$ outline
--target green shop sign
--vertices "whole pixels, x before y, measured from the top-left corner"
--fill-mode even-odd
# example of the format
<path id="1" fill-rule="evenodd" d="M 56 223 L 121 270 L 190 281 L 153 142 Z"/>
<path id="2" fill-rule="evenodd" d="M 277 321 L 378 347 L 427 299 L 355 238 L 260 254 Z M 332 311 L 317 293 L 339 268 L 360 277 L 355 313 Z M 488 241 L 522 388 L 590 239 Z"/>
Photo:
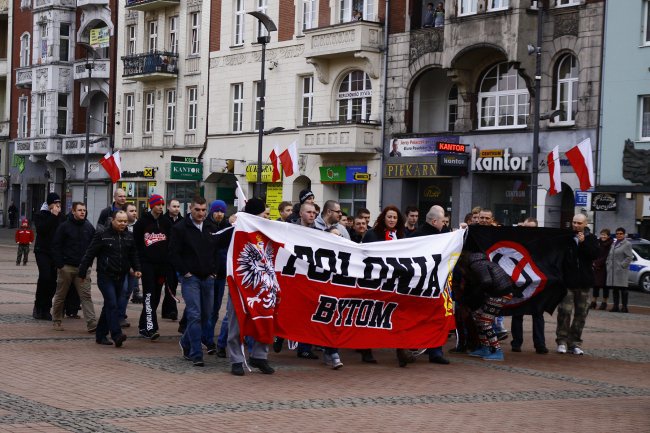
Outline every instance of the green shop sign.
<path id="1" fill-rule="evenodd" d="M 319 167 L 320 173 L 321 182 L 327 182 L 346 183 L 346 166 L 326 166 L 324 167 Z"/>
<path id="2" fill-rule="evenodd" d="M 198 164 L 175 162 L 171 162 L 170 178 L 178 180 L 196 180 L 200 181 L 203 177 L 203 168 L 202 164 Z"/>

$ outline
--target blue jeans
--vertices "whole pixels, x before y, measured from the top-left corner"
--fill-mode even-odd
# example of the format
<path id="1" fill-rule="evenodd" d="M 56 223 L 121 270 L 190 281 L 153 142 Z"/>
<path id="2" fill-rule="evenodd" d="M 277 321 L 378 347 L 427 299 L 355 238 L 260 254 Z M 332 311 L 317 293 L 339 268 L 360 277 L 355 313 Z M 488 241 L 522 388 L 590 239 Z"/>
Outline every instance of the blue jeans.
<path id="1" fill-rule="evenodd" d="M 120 321 L 125 320 L 126 318 L 126 310 L 130 297 L 134 290 L 134 289 L 138 287 L 138 279 L 130 274 L 125 277 L 122 291 L 118 300 L 119 316 Z"/>
<path id="2" fill-rule="evenodd" d="M 214 299 L 214 278 L 210 277 L 201 279 L 193 275 L 188 278 L 181 276 L 179 280 L 182 288 L 182 295 L 186 305 L 185 310 L 187 321 L 186 329 L 181 338 L 181 345 L 185 348 L 189 348 L 189 356 L 194 361 L 203 359 L 201 341 L 202 336 L 213 339 L 214 337 L 214 328 L 210 329 L 209 324 L 209 317 L 213 307 Z"/>
<path id="3" fill-rule="evenodd" d="M 119 313 L 118 300 L 122 292 L 124 277 L 117 278 L 113 278 L 103 274 L 97 274 L 97 281 L 98 287 L 104 298 L 104 302 L 96 329 L 96 340 L 99 341 L 106 337 L 110 331 L 113 341 L 122 333 L 118 317 Z"/>
<path id="4" fill-rule="evenodd" d="M 216 325 L 218 321 L 220 308 L 221 309 L 226 280 L 224 279 L 214 279 L 214 304 L 209 319 L 209 325 L 211 332 L 207 335 L 203 335 L 203 342 L 209 345 L 214 344 L 214 333 Z M 220 347 L 225 347 L 225 343 L 224 345 Z M 223 325 L 222 328 L 223 331 Z"/>

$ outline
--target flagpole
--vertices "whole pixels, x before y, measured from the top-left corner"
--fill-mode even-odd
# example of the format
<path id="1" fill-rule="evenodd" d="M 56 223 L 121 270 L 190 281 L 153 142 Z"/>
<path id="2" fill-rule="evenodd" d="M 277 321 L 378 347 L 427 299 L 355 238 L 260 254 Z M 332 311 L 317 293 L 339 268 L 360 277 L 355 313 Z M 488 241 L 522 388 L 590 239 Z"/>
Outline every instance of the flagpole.
<path id="1" fill-rule="evenodd" d="M 530 216 L 537 219 L 537 205 L 539 169 L 539 135 L 541 88 L 541 53 L 542 47 L 544 2 L 538 0 L 537 17 L 537 34 L 536 49 L 535 92 L 535 109 L 533 139 L 533 145 L 531 163 L 531 180 L 530 203 Z"/>

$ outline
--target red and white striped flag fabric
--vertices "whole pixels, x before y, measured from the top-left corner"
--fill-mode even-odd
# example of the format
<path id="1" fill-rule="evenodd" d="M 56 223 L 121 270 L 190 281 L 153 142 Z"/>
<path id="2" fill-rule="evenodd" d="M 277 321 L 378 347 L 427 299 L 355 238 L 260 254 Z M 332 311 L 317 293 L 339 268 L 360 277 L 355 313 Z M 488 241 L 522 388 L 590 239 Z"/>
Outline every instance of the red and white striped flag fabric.
<path id="1" fill-rule="evenodd" d="M 574 147 L 570 149 L 565 153 L 578 177 L 580 184 L 580 188 L 582 191 L 586 191 L 595 185 L 593 159 L 591 143 L 589 138 L 587 138 Z"/>
<path id="2" fill-rule="evenodd" d="M 284 173 L 287 177 L 291 176 L 299 171 L 298 160 L 297 144 L 295 141 L 290 144 L 288 148 L 279 155 L 279 158 L 282 164 L 282 168 Z"/>
<path id="3" fill-rule="evenodd" d="M 272 151 L 271 150 L 270 158 L 273 167 L 272 182 L 274 183 L 280 180 L 281 176 L 279 166 L 279 155 L 280 155 L 278 146 L 276 145 Z"/>
<path id="4" fill-rule="evenodd" d="M 562 188 L 561 185 L 561 169 L 559 159 L 559 146 L 555 146 L 552 150 L 547 157 L 547 163 L 549 171 L 550 182 L 550 186 L 548 191 L 549 195 L 554 195 L 560 193 Z"/>
<path id="5" fill-rule="evenodd" d="M 99 163 L 106 171 L 109 175 L 113 184 L 117 182 L 121 177 L 121 162 L 120 151 L 118 150 L 112 154 L 109 152 L 105 154 L 105 156 L 100 159 Z"/>

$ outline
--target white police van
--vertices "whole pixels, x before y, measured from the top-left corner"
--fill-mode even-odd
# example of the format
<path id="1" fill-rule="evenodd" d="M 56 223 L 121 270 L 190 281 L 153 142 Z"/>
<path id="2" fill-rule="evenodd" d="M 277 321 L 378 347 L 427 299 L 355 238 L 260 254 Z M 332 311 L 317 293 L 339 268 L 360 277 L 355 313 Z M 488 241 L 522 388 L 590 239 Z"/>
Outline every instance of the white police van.
<path id="1" fill-rule="evenodd" d="M 634 259 L 629 266 L 628 275 L 629 285 L 637 287 L 646 293 L 650 293 L 650 241 L 643 239 L 629 239 L 632 245 Z"/>

